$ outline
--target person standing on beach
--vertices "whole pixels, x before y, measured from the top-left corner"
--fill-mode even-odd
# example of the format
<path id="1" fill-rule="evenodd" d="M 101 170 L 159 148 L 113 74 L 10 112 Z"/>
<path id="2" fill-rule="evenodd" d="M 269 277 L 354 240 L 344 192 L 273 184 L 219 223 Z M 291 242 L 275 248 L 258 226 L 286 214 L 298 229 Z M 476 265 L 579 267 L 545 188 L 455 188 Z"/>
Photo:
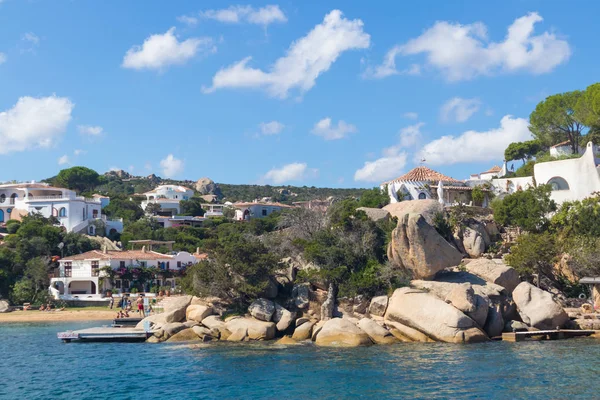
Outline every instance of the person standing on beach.
<path id="1" fill-rule="evenodd" d="M 143 318 L 145 317 L 144 304 L 144 300 L 142 295 L 140 294 L 137 300 L 136 300 L 138 311 L 138 312 L 142 317 Z"/>
<path id="2" fill-rule="evenodd" d="M 114 303 L 114 299 L 111 294 L 109 301 L 109 308 L 112 309 L 113 309 Z"/>

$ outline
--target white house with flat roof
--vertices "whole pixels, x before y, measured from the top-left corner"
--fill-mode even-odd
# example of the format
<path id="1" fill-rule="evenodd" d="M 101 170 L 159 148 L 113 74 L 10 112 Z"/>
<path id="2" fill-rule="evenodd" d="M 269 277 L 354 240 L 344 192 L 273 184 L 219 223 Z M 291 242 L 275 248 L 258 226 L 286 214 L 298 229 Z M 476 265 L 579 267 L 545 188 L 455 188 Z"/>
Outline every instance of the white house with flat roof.
<path id="1" fill-rule="evenodd" d="M 296 207 L 280 203 L 254 202 L 241 202 L 232 204 L 232 206 L 235 210 L 235 214 L 234 219 L 240 221 L 249 220 L 255 218 L 262 218 L 284 209 L 290 209 Z"/>
<path id="2" fill-rule="evenodd" d="M 53 187 L 44 183 L 30 182 L 32 183 L 13 183 L 0 185 L 0 225 L 10 219 L 19 220 L 25 215 L 33 213 L 39 213 L 45 217 L 56 217 L 60 225 L 68 232 L 77 232 L 95 235 L 99 232 L 99 228 L 103 228 L 106 234 L 122 232 L 123 228 L 123 220 L 111 220 L 102 215 L 103 204 L 108 204 L 110 199 L 106 197 L 98 198 L 85 198 L 68 189 Z"/>
<path id="3" fill-rule="evenodd" d="M 170 254 L 164 254 L 149 250 L 145 246 L 140 250 L 115 251 L 111 250 L 94 250 L 84 253 L 63 258 L 59 262 L 59 268 L 50 282 L 50 291 L 55 299 L 70 300 L 97 300 L 103 297 L 107 290 L 120 293 L 128 292 L 135 279 L 135 268 L 147 268 L 154 267 L 157 273 L 155 277 L 144 284 L 141 291 L 148 291 L 152 285 L 175 287 L 175 279 L 171 273 L 180 271 L 207 258 L 206 254 L 182 252 Z M 102 268 L 109 267 L 115 271 L 114 288 L 108 278 L 108 274 Z M 129 269 L 133 272 L 133 279 L 127 279 L 121 274 Z"/>
<path id="4" fill-rule="evenodd" d="M 164 216 L 181 214 L 180 202 L 183 200 L 189 200 L 194 194 L 193 190 L 183 186 L 175 185 L 161 185 L 150 191 L 143 194 L 147 199 L 141 202 L 141 206 L 144 211 L 149 204 L 158 204 L 161 208 L 158 214 Z"/>

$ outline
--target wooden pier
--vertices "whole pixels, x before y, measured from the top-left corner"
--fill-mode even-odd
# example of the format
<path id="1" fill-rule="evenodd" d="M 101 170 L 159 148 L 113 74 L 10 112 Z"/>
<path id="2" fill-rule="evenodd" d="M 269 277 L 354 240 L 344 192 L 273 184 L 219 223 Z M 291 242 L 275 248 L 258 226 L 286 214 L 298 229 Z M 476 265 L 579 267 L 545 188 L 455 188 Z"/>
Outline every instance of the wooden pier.
<path id="1" fill-rule="evenodd" d="M 502 333 L 502 341 L 517 342 L 529 339 L 538 340 L 556 340 L 590 336 L 600 332 L 593 330 L 570 330 L 559 329 L 555 330 L 550 330 L 530 331 Z"/>
<path id="2" fill-rule="evenodd" d="M 145 341 L 153 332 L 142 329 L 113 327 L 94 327 L 96 328 L 91 328 L 74 331 L 58 332 L 57 337 L 64 342 L 70 342 L 74 340 L 83 341 L 112 341 L 116 342 L 123 341 Z"/>

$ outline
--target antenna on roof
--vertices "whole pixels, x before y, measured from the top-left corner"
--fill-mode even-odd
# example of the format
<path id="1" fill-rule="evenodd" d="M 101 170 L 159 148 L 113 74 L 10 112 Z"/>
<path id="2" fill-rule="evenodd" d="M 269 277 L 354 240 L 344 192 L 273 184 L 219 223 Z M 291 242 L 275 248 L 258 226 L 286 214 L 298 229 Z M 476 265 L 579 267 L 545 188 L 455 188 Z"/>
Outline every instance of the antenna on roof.
<path id="1" fill-rule="evenodd" d="M 426 161 L 425 157 L 424 159 L 423 157 L 420 161 L 420 164 L 423 165 Z"/>

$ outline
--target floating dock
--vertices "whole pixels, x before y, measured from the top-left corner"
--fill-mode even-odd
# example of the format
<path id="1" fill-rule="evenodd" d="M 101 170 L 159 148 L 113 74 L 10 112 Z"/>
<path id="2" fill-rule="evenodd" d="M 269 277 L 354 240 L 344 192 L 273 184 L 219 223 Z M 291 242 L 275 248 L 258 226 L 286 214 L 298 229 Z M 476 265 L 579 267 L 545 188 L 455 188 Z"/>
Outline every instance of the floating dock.
<path id="1" fill-rule="evenodd" d="M 74 340 L 79 341 L 111 341 L 115 342 L 126 341 L 144 341 L 154 333 L 143 329 L 112 327 L 94 327 L 96 328 L 91 328 L 74 331 L 58 332 L 57 337 L 64 342 L 70 342 Z"/>
<path id="2" fill-rule="evenodd" d="M 590 336 L 600 332 L 600 331 L 590 330 L 568 330 L 559 329 L 555 330 L 550 330 L 530 331 L 502 333 L 502 341 L 517 342 L 529 339 L 538 340 L 556 340 Z"/>

